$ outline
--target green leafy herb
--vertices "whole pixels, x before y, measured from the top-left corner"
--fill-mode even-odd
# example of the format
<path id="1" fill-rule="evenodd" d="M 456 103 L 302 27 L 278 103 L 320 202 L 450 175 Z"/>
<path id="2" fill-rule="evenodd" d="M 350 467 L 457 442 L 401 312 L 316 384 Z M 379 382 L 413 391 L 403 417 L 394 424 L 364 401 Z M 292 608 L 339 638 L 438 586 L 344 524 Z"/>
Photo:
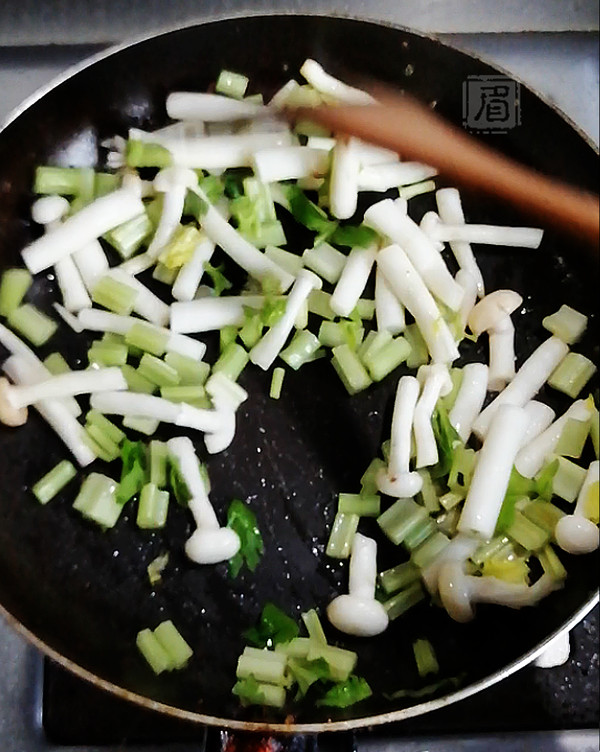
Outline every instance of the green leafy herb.
<path id="1" fill-rule="evenodd" d="M 329 239 L 331 243 L 344 246 L 365 248 L 374 242 L 377 238 L 377 234 L 374 230 L 362 224 L 357 226 L 353 225 L 338 226 L 331 235 Z"/>
<path id="2" fill-rule="evenodd" d="M 535 486 L 535 482 L 530 479 L 523 476 L 513 467 L 511 473 L 508 486 L 498 518 L 496 526 L 496 534 L 500 534 L 512 525 L 515 517 L 515 511 L 516 503 L 525 496 L 531 496 L 534 492 Z"/>
<path id="3" fill-rule="evenodd" d="M 438 405 L 433 415 L 432 425 L 434 432 L 438 449 L 439 458 L 437 464 L 431 468 L 431 477 L 435 479 L 447 475 L 452 467 L 452 462 L 456 446 L 462 445 L 463 443 L 455 428 L 451 424 L 448 416 L 448 412 L 442 405 Z"/>
<path id="4" fill-rule="evenodd" d="M 121 452 L 122 468 L 120 481 L 116 496 L 116 500 L 118 504 L 123 505 L 138 493 L 139 493 L 146 481 L 146 468 L 147 462 L 145 446 L 141 441 L 135 442 L 125 439 L 121 446 Z"/>
<path id="5" fill-rule="evenodd" d="M 559 467 L 559 460 L 556 459 L 546 465 L 534 480 L 534 491 L 539 497 L 547 501 L 551 500 L 553 493 L 553 481 Z"/>
<path id="6" fill-rule="evenodd" d="M 256 517 L 250 507 L 238 499 L 234 499 L 229 506 L 227 516 L 227 525 L 237 533 L 241 543 L 240 550 L 229 562 L 229 573 L 234 579 L 238 575 L 244 564 L 253 572 L 256 568 L 264 551 L 263 539 L 257 525 Z"/>
<path id="7" fill-rule="evenodd" d="M 295 186 L 289 186 L 288 191 L 288 198 L 290 205 L 290 211 L 296 220 L 310 230 L 317 232 L 320 240 L 330 237 L 338 228 L 338 223 L 329 219 L 325 211 L 308 199 L 302 190 Z"/>
<path id="8" fill-rule="evenodd" d="M 351 675 L 347 680 L 336 684 L 327 691 L 324 696 L 317 701 L 317 706 L 323 706 L 345 708 L 365 699 L 372 695 L 372 690 L 365 679 L 355 675 Z"/>
<path id="9" fill-rule="evenodd" d="M 192 495 L 181 473 L 177 462 L 171 457 L 168 458 L 168 483 L 173 494 L 178 504 L 182 506 L 187 507 Z"/>
<path id="10" fill-rule="evenodd" d="M 263 692 L 261 691 L 260 686 L 256 679 L 252 676 L 245 678 L 237 681 L 232 690 L 233 694 L 239 697 L 242 706 L 255 705 L 260 705 L 265 704 L 265 697 Z"/>
<path id="11" fill-rule="evenodd" d="M 328 663 L 322 657 L 311 661 L 305 658 L 297 657 L 288 659 L 287 667 L 298 687 L 295 700 L 305 696 L 309 688 L 316 682 L 320 680 L 328 681 L 331 677 Z"/>
<path id="12" fill-rule="evenodd" d="M 224 264 L 214 268 L 208 261 L 204 263 L 204 269 L 211 279 L 213 286 L 214 294 L 219 297 L 223 291 L 231 289 L 232 284 L 225 276 L 223 272 Z"/>
<path id="13" fill-rule="evenodd" d="M 457 687 L 461 685 L 464 679 L 464 675 L 445 678 L 433 683 L 424 686 L 418 689 L 401 689 L 389 694 L 384 694 L 385 698 L 389 700 L 404 699 L 404 698 L 417 699 L 435 694 L 442 689 L 448 689 Z"/>
<path id="14" fill-rule="evenodd" d="M 296 622 L 275 605 L 269 602 L 264 606 L 257 626 L 248 630 L 243 633 L 244 638 L 250 643 L 257 647 L 269 647 L 289 642 L 299 635 L 299 628 Z"/>

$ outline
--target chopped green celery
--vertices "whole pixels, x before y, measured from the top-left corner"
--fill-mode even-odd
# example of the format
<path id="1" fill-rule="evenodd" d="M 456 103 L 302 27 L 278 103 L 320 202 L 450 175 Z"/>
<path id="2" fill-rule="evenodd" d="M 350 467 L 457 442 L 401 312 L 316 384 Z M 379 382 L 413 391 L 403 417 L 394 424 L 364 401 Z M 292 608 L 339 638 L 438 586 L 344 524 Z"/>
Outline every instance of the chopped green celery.
<path id="1" fill-rule="evenodd" d="M 428 516 L 422 523 L 412 526 L 406 534 L 403 541 L 404 546 L 412 553 L 431 538 L 437 534 L 437 527 L 433 519 Z"/>
<path id="2" fill-rule="evenodd" d="M 4 271 L 0 283 L 0 315 L 5 317 L 20 306 L 33 281 L 32 276 L 27 269 L 21 268 L 12 268 Z"/>
<path id="3" fill-rule="evenodd" d="M 294 276 L 298 274 L 303 267 L 303 260 L 301 256 L 273 245 L 267 245 L 265 249 L 265 256 L 275 263 L 283 269 Z"/>
<path id="4" fill-rule="evenodd" d="M 153 279 L 166 285 L 172 286 L 176 279 L 178 274 L 179 269 L 170 269 L 160 262 L 155 265 L 152 275 Z"/>
<path id="5" fill-rule="evenodd" d="M 544 572 L 557 581 L 563 581 L 567 576 L 567 572 L 561 561 L 551 545 L 547 545 L 537 552 L 536 555 L 542 567 Z"/>
<path id="6" fill-rule="evenodd" d="M 171 620 L 166 620 L 159 624 L 153 632 L 154 635 L 169 657 L 172 669 L 181 669 L 186 666 L 193 654 L 193 650 L 191 648 L 181 635 Z"/>
<path id="7" fill-rule="evenodd" d="M 233 381 L 236 381 L 247 364 L 249 360 L 249 356 L 246 350 L 239 344 L 232 342 L 222 351 L 218 359 L 212 369 L 212 373 L 222 373 Z"/>
<path id="8" fill-rule="evenodd" d="M 243 633 L 243 637 L 254 646 L 261 647 L 269 647 L 289 644 L 290 648 L 297 641 L 306 638 L 298 638 L 299 628 L 295 621 L 272 603 L 267 602 L 264 606 L 257 624 Z M 308 653 L 302 653 L 305 657 Z M 298 656 L 298 653 L 291 653 Z"/>
<path id="9" fill-rule="evenodd" d="M 309 637 L 295 637 L 286 642 L 280 642 L 275 646 L 275 650 L 284 654 L 289 657 L 306 659 L 313 643 Z"/>
<path id="10" fill-rule="evenodd" d="M 312 290 L 308 297 L 308 307 L 309 313 L 312 313 L 324 319 L 331 320 L 335 319 L 336 315 L 330 305 L 331 295 L 323 290 Z"/>
<path id="11" fill-rule="evenodd" d="M 411 608 L 426 598 L 426 596 L 420 581 L 416 581 L 389 598 L 382 603 L 391 622 L 402 615 Z"/>
<path id="12" fill-rule="evenodd" d="M 167 491 L 161 490 L 153 483 L 147 483 L 142 487 L 139 500 L 136 523 L 139 528 L 146 529 L 155 529 L 164 527 L 167 517 L 169 501 L 169 495 Z"/>
<path id="13" fill-rule="evenodd" d="M 276 221 L 265 222 L 255 228 L 237 228 L 241 235 L 249 242 L 258 248 L 262 249 L 268 246 L 275 246 L 287 244 L 287 239 L 281 222 Z"/>
<path id="14" fill-rule="evenodd" d="M 210 373 L 210 365 L 206 363 L 175 352 L 167 352 L 163 360 L 172 368 L 176 371 L 179 376 L 179 386 L 200 386 L 205 383 Z"/>
<path id="15" fill-rule="evenodd" d="M 527 500 L 527 497 L 535 492 L 535 481 L 523 476 L 513 467 L 511 471 L 510 478 L 503 502 L 497 521 L 495 531 L 497 533 L 505 532 L 512 523 L 514 518 L 515 510 L 517 505 Z"/>
<path id="16" fill-rule="evenodd" d="M 332 348 L 341 345 L 346 344 L 354 350 L 359 350 L 364 334 L 364 328 L 359 321 L 342 320 L 337 322 L 325 320 L 321 323 L 319 330 L 318 339 L 323 346 Z"/>
<path id="17" fill-rule="evenodd" d="M 536 551 L 546 545 L 549 539 L 549 533 L 524 516 L 519 510 L 515 510 L 512 522 L 505 530 L 507 536 L 527 550 L 530 551 Z"/>
<path id="18" fill-rule="evenodd" d="M 391 447 L 391 439 L 386 439 L 388 440 L 383 441 L 381 447 L 381 451 L 385 461 L 386 465 L 389 464 L 390 451 Z"/>
<path id="19" fill-rule="evenodd" d="M 223 69 L 220 72 L 215 84 L 215 92 L 236 99 L 243 99 L 245 95 L 250 80 L 245 76 L 241 74 Z"/>
<path id="20" fill-rule="evenodd" d="M 127 259 L 134 255 L 148 239 L 152 235 L 154 228 L 153 224 L 147 212 L 144 212 L 107 232 L 103 237 L 119 254 L 123 259 Z"/>
<path id="21" fill-rule="evenodd" d="M 356 306 L 353 313 L 355 312 L 361 320 L 373 320 L 375 315 L 375 301 L 370 299 L 360 298 L 357 302 Z"/>
<path id="22" fill-rule="evenodd" d="M 403 542 L 408 534 L 415 528 L 423 528 L 424 524 L 430 520 L 426 510 L 410 498 L 402 498 L 397 500 L 381 515 L 377 518 L 377 522 L 381 529 L 392 542 L 397 545 Z"/>
<path id="23" fill-rule="evenodd" d="M 303 365 L 308 362 L 320 347 L 319 339 L 307 329 L 303 329 L 296 332 L 288 346 L 280 352 L 281 359 L 292 369 L 297 370 Z"/>
<path id="24" fill-rule="evenodd" d="M 364 517 L 378 517 L 380 514 L 380 496 L 376 494 L 367 495 L 363 494 L 340 493 L 338 497 L 338 511 L 344 514 L 354 514 Z"/>
<path id="25" fill-rule="evenodd" d="M 179 384 L 180 378 L 176 370 L 166 362 L 148 353 L 144 353 L 137 368 L 137 373 L 158 386 L 175 386 Z"/>
<path id="26" fill-rule="evenodd" d="M 600 426 L 599 413 L 596 407 L 594 407 L 590 420 L 590 434 L 592 441 L 596 459 L 600 458 L 599 457 L 599 450 L 600 438 L 599 440 Z"/>
<path id="27" fill-rule="evenodd" d="M 406 326 L 403 332 L 403 336 L 408 342 L 411 348 L 409 356 L 407 357 L 406 364 L 408 368 L 413 369 L 428 363 L 430 358 L 429 351 L 420 331 L 415 323 L 411 323 Z"/>
<path id="28" fill-rule="evenodd" d="M 293 128 L 295 134 L 301 136 L 308 136 L 327 137 L 331 135 L 331 131 L 310 119 L 303 119 L 301 118 L 295 121 Z"/>
<path id="29" fill-rule="evenodd" d="M 125 157 L 127 166 L 133 168 L 154 167 L 163 168 L 172 165 L 172 156 L 169 150 L 161 145 L 137 140 L 133 139 L 129 139 L 126 144 Z"/>
<path id="30" fill-rule="evenodd" d="M 581 353 L 569 352 L 563 359 L 549 377 L 547 383 L 552 387 L 566 394 L 573 399 L 577 398 L 582 389 L 597 370 L 595 364 Z"/>
<path id="31" fill-rule="evenodd" d="M 345 344 L 333 348 L 333 354 L 332 363 L 336 372 L 350 395 L 353 395 L 367 388 L 372 383 L 371 378 L 356 354 L 349 346 Z"/>
<path id="32" fill-rule="evenodd" d="M 316 682 L 320 680 L 326 681 L 330 679 L 330 671 L 327 662 L 322 659 L 317 659 L 313 661 L 309 661 L 305 658 L 301 657 L 289 657 L 287 661 L 287 670 L 292 679 L 298 686 L 295 698 L 297 700 L 305 696 L 309 688 Z"/>
<path id="33" fill-rule="evenodd" d="M 282 685 L 286 684 L 286 656 L 276 651 L 266 649 L 262 649 L 246 646 L 243 653 L 240 657 L 239 656 L 236 671 L 236 678 L 241 679 L 252 676 L 258 681 L 273 684 Z"/>
<path id="34" fill-rule="evenodd" d="M 421 477 L 423 482 L 422 488 L 418 495 L 419 499 L 429 514 L 432 514 L 440 511 L 440 502 L 438 489 L 429 472 L 425 467 L 417 471 Z"/>
<path id="35" fill-rule="evenodd" d="M 160 421 L 157 419 L 151 417 L 139 416 L 127 416 L 123 418 L 123 426 L 130 429 L 134 430 L 147 436 L 152 436 L 158 428 Z"/>
<path id="36" fill-rule="evenodd" d="M 407 340 L 400 336 L 394 338 L 389 342 L 381 347 L 373 354 L 366 355 L 363 360 L 369 374 L 374 381 L 380 381 L 386 376 L 398 367 L 401 363 L 405 362 L 410 353 L 410 346 Z"/>
<path id="37" fill-rule="evenodd" d="M 167 552 L 158 556 L 148 564 L 147 569 L 148 579 L 152 587 L 162 581 L 162 573 L 167 565 L 169 560 L 169 553 Z"/>
<path id="38" fill-rule="evenodd" d="M 552 482 L 552 487 L 553 493 L 568 502 L 574 502 L 580 490 L 586 475 L 586 469 L 563 457 L 557 457 L 558 466 Z"/>
<path id="39" fill-rule="evenodd" d="M 379 582 L 386 595 L 390 595 L 420 580 L 420 570 L 411 560 L 400 564 L 379 574 Z"/>
<path id="40" fill-rule="evenodd" d="M 554 478 L 558 470 L 558 459 L 553 459 L 545 465 L 534 479 L 532 491 L 531 495 L 535 494 L 548 502 L 553 494 L 553 486 Z"/>
<path id="41" fill-rule="evenodd" d="M 435 531 L 422 543 L 415 548 L 411 554 L 411 560 L 415 566 L 421 569 L 425 569 L 446 547 L 450 543 L 450 539 L 440 531 Z"/>
<path id="42" fill-rule="evenodd" d="M 89 349 L 87 355 L 89 364 L 95 364 L 106 367 L 113 366 L 123 366 L 127 364 L 128 350 L 126 345 L 107 343 L 100 341 L 95 341 Z"/>
<path id="43" fill-rule="evenodd" d="M 140 374 L 135 368 L 129 365 L 125 365 L 121 367 L 121 371 L 127 383 L 128 389 L 133 392 L 151 394 L 157 389 L 156 385 L 148 379 Z"/>
<path id="44" fill-rule="evenodd" d="M 462 383 L 463 375 L 463 369 L 454 367 L 449 369 L 449 373 L 452 384 L 452 389 L 448 394 L 440 398 L 446 410 L 450 412 L 454 404 Z"/>
<path id="45" fill-rule="evenodd" d="M 43 361 L 44 365 L 52 375 L 59 375 L 67 373 L 71 370 L 68 364 L 62 355 L 58 352 L 52 352 Z"/>
<path id="46" fill-rule="evenodd" d="M 169 451 L 166 443 L 158 440 L 152 440 L 149 444 L 149 482 L 160 489 L 164 489 L 167 485 L 167 479 L 168 457 Z"/>
<path id="47" fill-rule="evenodd" d="M 492 558 L 500 559 L 503 558 L 503 552 L 509 549 L 512 550 L 512 543 L 506 535 L 501 534 L 484 543 L 477 548 L 470 558 L 477 568 L 483 567 L 486 561 Z"/>
<path id="48" fill-rule="evenodd" d="M 588 487 L 583 503 L 583 514 L 595 524 L 598 524 L 600 520 L 600 483 L 597 481 L 593 481 Z"/>
<path id="49" fill-rule="evenodd" d="M 321 698 L 316 701 L 317 706 L 344 708 L 349 707 L 369 697 L 373 694 L 371 689 L 364 677 L 350 676 L 346 681 L 338 683 L 329 689 Z"/>
<path id="50" fill-rule="evenodd" d="M 310 639 L 310 644 L 309 651 L 307 656 L 308 660 L 324 659 L 327 663 L 329 667 L 331 679 L 335 681 L 345 681 L 351 674 L 356 666 L 358 657 L 356 653 L 352 651 L 330 645 L 326 645 Z"/>
<path id="51" fill-rule="evenodd" d="M 199 175 L 199 185 L 206 195 L 210 203 L 214 204 L 224 197 L 224 188 L 223 183 L 220 177 L 216 175 L 203 175 Z"/>
<path id="52" fill-rule="evenodd" d="M 557 523 L 565 514 L 564 512 L 555 505 L 541 499 L 533 499 L 524 504 L 520 511 L 525 517 L 552 536 Z"/>
<path id="53" fill-rule="evenodd" d="M 143 656 L 154 672 L 157 676 L 165 671 L 171 670 L 172 666 L 171 657 L 163 647 L 156 636 L 149 628 L 141 630 L 137 635 L 136 640 L 136 645 Z"/>
<path id="54" fill-rule="evenodd" d="M 139 291 L 127 284 L 108 276 L 104 276 L 97 281 L 91 292 L 92 300 L 97 304 L 115 313 L 122 315 L 129 315 L 133 310 Z"/>
<path id="55" fill-rule="evenodd" d="M 155 230 L 158 226 L 163 210 L 164 198 L 164 194 L 160 193 L 145 205 L 145 210 Z M 189 190 L 187 195 L 190 195 Z"/>
<path id="56" fill-rule="evenodd" d="M 421 679 L 430 674 L 439 674 L 439 666 L 432 644 L 426 639 L 418 639 L 414 641 L 412 646 L 418 673 Z"/>
<path id="57" fill-rule="evenodd" d="M 33 191 L 37 194 L 69 196 L 82 196 L 87 203 L 93 198 L 95 174 L 93 168 L 64 167 L 41 165 L 36 168 L 35 173 Z"/>
<path id="58" fill-rule="evenodd" d="M 273 371 L 269 394 L 270 398 L 275 399 L 279 399 L 281 394 L 283 382 L 285 374 L 285 370 L 280 367 L 276 367 Z"/>
<path id="59" fill-rule="evenodd" d="M 430 468 L 430 473 L 432 478 L 436 478 L 443 477 L 450 474 L 455 454 L 458 449 L 464 444 L 457 432 L 450 422 L 447 410 L 439 401 L 432 415 L 432 426 L 436 441 L 438 450 L 438 462 Z"/>
<path id="60" fill-rule="evenodd" d="M 372 229 L 363 224 L 358 225 L 341 225 L 337 227 L 330 237 L 331 242 L 335 244 L 351 248 L 365 248 L 369 246 L 377 240 L 377 233 Z"/>
<path id="61" fill-rule="evenodd" d="M 310 269 L 331 284 L 335 284 L 339 279 L 346 263 L 347 257 L 328 243 L 322 242 L 317 245 L 304 251 L 302 258 L 305 267 Z"/>
<path id="62" fill-rule="evenodd" d="M 86 477 L 74 502 L 73 507 L 85 517 L 105 528 L 112 528 L 116 523 L 121 513 L 123 505 L 117 502 L 116 495 L 118 484 L 112 479 L 102 474 L 93 472 Z"/>
<path id="63" fill-rule="evenodd" d="M 576 343 L 582 336 L 587 326 L 587 316 L 584 315 L 567 305 L 563 304 L 557 312 L 545 317 L 542 321 L 542 326 L 564 342 L 569 345 Z"/>
<path id="64" fill-rule="evenodd" d="M 212 403 L 204 387 L 199 385 L 197 386 L 184 386 L 178 385 L 176 386 L 168 386 L 160 388 L 160 395 L 165 399 L 178 403 L 183 402 L 197 406 L 203 405 L 209 410 Z"/>
<path id="65" fill-rule="evenodd" d="M 389 694 L 384 693 L 384 697 L 388 700 L 407 699 L 418 700 L 436 694 L 442 690 L 449 690 L 457 688 L 463 684 L 465 676 L 448 677 L 416 689 L 401 689 Z"/>
<path id="66" fill-rule="evenodd" d="M 310 638 L 313 641 L 326 645 L 327 641 L 320 619 L 315 609 L 311 609 L 307 612 L 302 613 L 302 618 Z"/>
<path id="67" fill-rule="evenodd" d="M 326 549 L 326 555 L 334 558 L 345 559 L 349 557 L 354 537 L 357 531 L 359 520 L 359 516 L 355 514 L 345 514 L 337 511 L 334 519 Z"/>
<path id="68" fill-rule="evenodd" d="M 110 462 L 118 458 L 120 453 L 119 444 L 115 442 L 96 424 L 87 423 L 85 427 L 85 432 L 92 441 L 92 449 L 96 452 L 99 457 L 105 461 Z"/>
<path id="69" fill-rule="evenodd" d="M 361 487 L 361 494 L 366 495 L 370 495 L 378 493 L 378 486 L 376 480 L 377 475 L 381 469 L 386 468 L 386 463 L 380 458 L 377 457 L 372 460 L 360 479 Z"/>
<path id="70" fill-rule="evenodd" d="M 236 578 L 244 564 L 251 572 L 255 571 L 264 552 L 264 545 L 255 514 L 248 505 L 238 499 L 234 499 L 229 505 L 227 513 L 227 526 L 236 532 L 240 540 L 240 549 L 229 561 L 229 573 L 232 578 Z"/>
<path id="71" fill-rule="evenodd" d="M 569 418 L 564 427 L 554 451 L 556 455 L 577 458 L 581 457 L 586 442 L 590 431 L 590 421 L 581 421 Z"/>
<path id="72" fill-rule="evenodd" d="M 40 346 L 46 343 L 54 334 L 58 327 L 57 323 L 47 315 L 37 309 L 33 304 L 25 303 L 12 310 L 8 315 L 7 319 L 9 326 L 31 342 L 34 346 Z"/>
<path id="73" fill-rule="evenodd" d="M 456 492 L 450 491 L 439 497 L 439 501 L 441 505 L 444 509 L 449 510 L 455 507 L 463 501 L 465 497 L 463 492 Z"/>
<path id="74" fill-rule="evenodd" d="M 122 444 L 121 449 L 121 459 L 122 463 L 121 476 L 116 497 L 116 502 L 122 506 L 134 496 L 139 493 L 146 482 L 146 472 L 147 460 L 145 447 L 142 441 L 135 442 L 125 439 Z"/>
<path id="75" fill-rule="evenodd" d="M 399 197 L 402 198 L 407 199 L 430 192 L 435 191 L 436 187 L 434 180 L 426 180 L 410 185 L 399 187 Z"/>
<path id="76" fill-rule="evenodd" d="M 204 236 L 196 226 L 189 224 L 187 225 L 178 225 L 168 242 L 160 254 L 159 259 L 169 270 L 177 270 L 190 260 L 196 247 Z"/>
<path id="77" fill-rule="evenodd" d="M 261 312 L 246 307 L 245 312 L 245 324 L 238 330 L 238 335 L 245 348 L 250 349 L 258 342 L 262 335 L 264 326 L 262 318 Z"/>
<path id="78" fill-rule="evenodd" d="M 527 562 L 524 558 L 495 558 L 493 557 L 486 560 L 481 569 L 483 576 L 491 576 L 510 583 L 519 584 L 528 584 L 530 571 Z"/>
<path id="79" fill-rule="evenodd" d="M 119 174 L 102 172 L 96 172 L 94 178 L 94 197 L 97 198 L 108 194 L 117 189 L 121 184 L 121 177 Z"/>
<path id="80" fill-rule="evenodd" d="M 168 334 L 155 327 L 143 322 L 136 322 L 127 331 L 124 338 L 127 344 L 138 348 L 155 356 L 161 356 L 165 352 L 168 341 Z"/>
<path id="81" fill-rule="evenodd" d="M 233 694 L 239 697 L 242 706 L 255 705 L 259 705 L 270 706 L 280 708 L 285 704 L 286 695 L 286 691 L 284 687 L 266 683 L 259 683 L 252 675 L 250 677 L 237 681 L 232 690 Z"/>
<path id="82" fill-rule="evenodd" d="M 364 362 L 366 358 L 372 358 L 381 348 L 393 341 L 393 335 L 386 330 L 380 331 L 371 330 L 358 349 L 358 354 L 361 360 Z"/>
<path id="83" fill-rule="evenodd" d="M 71 462 L 67 460 L 62 460 L 34 484 L 32 491 L 37 500 L 42 504 L 46 504 L 58 494 L 76 475 L 77 471 Z"/>
<path id="84" fill-rule="evenodd" d="M 450 537 L 454 537 L 457 532 L 457 527 L 460 516 L 460 509 L 457 507 L 436 516 L 436 524 L 439 530 Z"/>
<path id="85" fill-rule="evenodd" d="M 224 265 L 217 267 L 213 266 L 210 262 L 206 261 L 203 266 L 204 270 L 211 280 L 213 287 L 213 291 L 214 295 L 219 296 L 225 291 L 231 289 L 232 284 L 223 273 Z"/>

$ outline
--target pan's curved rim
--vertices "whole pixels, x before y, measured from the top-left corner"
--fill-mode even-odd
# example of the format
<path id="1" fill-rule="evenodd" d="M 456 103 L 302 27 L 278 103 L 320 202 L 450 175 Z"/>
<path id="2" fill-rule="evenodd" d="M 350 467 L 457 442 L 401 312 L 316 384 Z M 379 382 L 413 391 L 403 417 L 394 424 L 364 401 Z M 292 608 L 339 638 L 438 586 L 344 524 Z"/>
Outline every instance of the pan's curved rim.
<path id="1" fill-rule="evenodd" d="M 186 710 L 156 701 L 125 689 L 102 678 L 61 654 L 33 633 L 0 603 L 0 613 L 11 627 L 42 653 L 73 674 L 97 687 L 138 706 L 184 721 L 242 731 L 294 734 L 347 731 L 400 721 L 446 707 L 488 688 L 528 665 L 546 650 L 552 641 L 565 631 L 569 631 L 585 617 L 599 601 L 600 593 L 598 589 L 580 608 L 556 630 L 535 647 L 496 672 L 461 689 L 438 698 L 402 709 L 347 720 L 313 723 L 288 723 L 254 722 L 224 718 Z M 425 39 L 488 65 L 518 82 L 555 112 L 599 155 L 599 147 L 587 133 L 547 97 L 507 70 L 482 56 L 441 40 L 437 36 L 384 20 L 341 13 L 277 11 L 270 12 L 262 10 L 242 11 L 225 15 L 217 14 L 153 31 L 130 40 L 110 46 L 71 66 L 38 89 L 12 110 L 0 126 L 0 134 L 23 113 L 55 88 L 95 64 L 122 51 L 159 37 L 209 24 L 251 18 L 293 17 L 324 18 L 355 22 L 388 28 Z"/>

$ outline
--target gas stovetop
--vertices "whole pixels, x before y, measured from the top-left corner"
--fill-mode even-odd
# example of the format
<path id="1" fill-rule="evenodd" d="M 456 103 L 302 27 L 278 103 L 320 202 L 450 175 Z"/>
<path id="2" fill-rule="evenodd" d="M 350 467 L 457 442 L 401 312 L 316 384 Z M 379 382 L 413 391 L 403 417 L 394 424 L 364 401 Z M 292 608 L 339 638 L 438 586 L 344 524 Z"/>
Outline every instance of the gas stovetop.
<path id="1" fill-rule="evenodd" d="M 574 752 L 598 750 L 598 612 L 597 608 L 571 632 L 571 655 L 565 665 L 548 669 L 530 666 L 477 696 L 424 717 L 351 735 L 295 738 L 287 748 L 306 751 L 385 750 L 404 752 L 521 752 L 528 749 Z M 219 732 L 179 723 L 125 704 L 94 689 L 45 660 L 0 618 L 0 751 L 5 752 L 57 752 L 69 748 L 73 752 L 100 752 L 126 748 L 138 752 L 218 750 L 227 747 L 228 737 Z M 440 34 L 441 39 L 482 56 L 512 73 L 560 106 L 597 144 L 598 140 L 598 42 L 596 33 L 513 33 L 503 34 Z M 0 47 L 0 121 L 31 92 L 70 66 L 98 50 L 98 45 L 66 44 L 81 39 L 66 32 L 64 39 L 51 38 L 52 46 L 27 38 L 28 47 Z M 346 3 L 348 12 L 410 24 L 406 14 L 391 19 L 389 9 L 377 15 L 377 3 Z M 277 739 L 264 749 L 282 749 Z M 554 23 L 546 28 L 581 28 Z M 504 28 L 519 28 L 514 20 Z M 464 28 L 473 28 L 465 16 Z M 496 24 L 489 27 L 496 31 L 503 29 Z M 301 2 L 292 5 L 301 12 Z M 556 11 L 556 2 L 547 2 Z"/>

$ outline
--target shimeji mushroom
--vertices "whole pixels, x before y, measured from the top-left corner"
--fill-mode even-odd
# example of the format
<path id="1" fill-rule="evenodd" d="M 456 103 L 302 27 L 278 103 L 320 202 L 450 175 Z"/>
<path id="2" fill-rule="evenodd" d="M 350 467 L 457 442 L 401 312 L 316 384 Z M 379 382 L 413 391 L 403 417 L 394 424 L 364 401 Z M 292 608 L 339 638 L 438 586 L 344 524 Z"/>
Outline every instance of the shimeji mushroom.
<path id="1" fill-rule="evenodd" d="M 463 442 L 467 442 L 471 434 L 473 423 L 480 412 L 486 396 L 488 379 L 488 366 L 483 363 L 470 363 L 463 366 L 461 383 L 455 400 L 449 415 L 449 421 L 456 430 Z"/>
<path id="2" fill-rule="evenodd" d="M 209 498 L 204 478 L 202 476 L 192 441 L 187 437 L 176 437 L 167 442 L 169 453 L 175 463 L 191 497 L 188 502 L 188 506 L 194 518 L 197 527 L 185 544 L 186 555 L 194 562 L 200 564 L 214 564 L 229 559 L 237 553 L 240 547 L 240 539 L 236 532 L 228 527 L 221 527 Z"/>
<path id="3" fill-rule="evenodd" d="M 327 614 L 330 623 L 341 631 L 355 636 L 368 637 L 382 633 L 388 626 L 389 620 L 386 610 L 380 602 L 375 599 L 375 591 L 377 572 L 376 556 L 377 552 L 377 542 L 357 532 L 353 540 L 349 568 L 349 593 L 338 596 L 328 605 Z"/>
<path id="4" fill-rule="evenodd" d="M 590 497 L 595 496 L 595 508 L 598 508 L 599 470 L 599 461 L 595 460 L 590 463 L 584 482 L 578 496 L 576 505 L 572 514 L 562 517 L 555 526 L 554 534 L 556 541 L 563 550 L 572 554 L 581 554 L 588 553 L 597 549 L 600 543 L 600 535 L 597 525 L 586 515 L 587 509 L 590 505 Z"/>
<path id="5" fill-rule="evenodd" d="M 231 444 L 235 435 L 236 423 L 235 413 L 242 402 L 246 400 L 248 396 L 247 392 L 239 385 L 221 373 L 216 372 L 210 376 L 205 385 L 206 391 L 211 398 L 214 408 L 222 415 L 223 425 L 218 431 L 205 434 L 204 440 L 206 448 L 211 455 L 224 450 Z"/>
<path id="6" fill-rule="evenodd" d="M 488 388 L 493 391 L 500 391 L 515 375 L 514 328 L 510 315 L 522 304 L 522 296 L 511 290 L 498 290 L 483 297 L 473 308 L 468 317 L 467 322 L 474 335 L 478 337 L 484 332 L 488 332 L 489 338 L 489 363 Z"/>
<path id="7" fill-rule="evenodd" d="M 28 416 L 28 411 L 27 406 L 14 407 L 9 397 L 10 391 L 14 388 L 5 377 L 0 378 L 0 379 L 0 422 L 7 426 L 14 427 L 23 425 L 27 422 Z"/>
<path id="8" fill-rule="evenodd" d="M 339 137 L 336 142 L 331 154 L 330 187 L 329 196 L 330 209 L 333 216 L 339 219 L 349 219 L 356 212 L 358 196 L 358 179 L 360 168 L 359 158 L 355 148 L 355 142 L 353 138 Z"/>
<path id="9" fill-rule="evenodd" d="M 438 461 L 438 449 L 432 425 L 432 415 L 439 398 L 448 395 L 452 388 L 452 384 L 447 367 L 443 364 L 437 364 L 421 366 L 418 371 L 417 378 L 421 385 L 421 394 L 415 406 L 413 422 L 413 428 L 416 450 L 416 467 L 420 468 L 433 465 Z"/>
<path id="10" fill-rule="evenodd" d="M 465 574 L 462 562 L 447 562 L 441 568 L 438 580 L 439 593 L 443 606 L 451 617 L 458 622 L 467 622 L 473 619 L 475 615 L 473 607 L 475 603 L 492 603 L 516 609 L 528 606 L 535 606 L 545 597 L 562 586 L 561 582 L 544 573 L 533 585 L 510 583 L 491 576 L 478 577 Z"/>
<path id="11" fill-rule="evenodd" d="M 388 467 L 380 470 L 376 477 L 377 486 L 382 493 L 397 498 L 407 498 L 415 496 L 422 488 L 423 480 L 421 475 L 415 471 L 410 471 L 409 467 L 411 451 L 411 442 L 412 426 L 415 408 L 419 394 L 419 384 L 416 378 L 412 376 L 402 376 L 398 382 L 392 418 L 389 460 Z"/>
<path id="12" fill-rule="evenodd" d="M 448 562 L 456 562 L 463 565 L 481 544 L 481 540 L 477 537 L 458 533 L 450 542 L 426 568 L 421 571 L 421 577 L 429 593 L 434 597 L 438 592 L 439 576 L 442 569 Z"/>

